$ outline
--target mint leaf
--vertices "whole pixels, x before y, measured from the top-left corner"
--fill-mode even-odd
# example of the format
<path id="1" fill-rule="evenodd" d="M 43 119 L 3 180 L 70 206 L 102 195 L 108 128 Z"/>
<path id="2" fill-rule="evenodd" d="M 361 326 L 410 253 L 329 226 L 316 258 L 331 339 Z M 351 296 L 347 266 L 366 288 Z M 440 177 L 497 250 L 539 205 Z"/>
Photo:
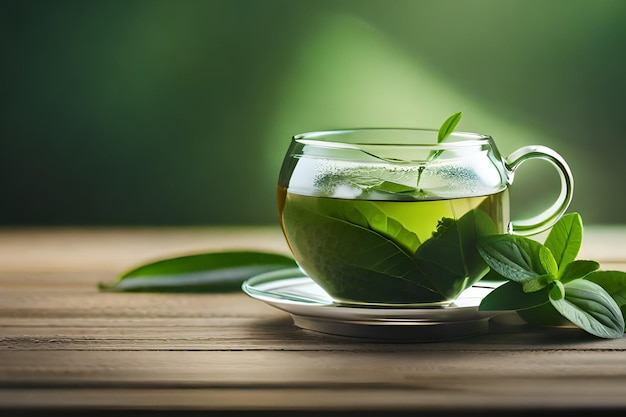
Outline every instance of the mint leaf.
<path id="1" fill-rule="evenodd" d="M 553 291 L 561 286 L 556 285 L 550 293 L 550 302 L 563 316 L 576 325 L 589 333 L 602 338 L 621 338 L 624 333 L 624 320 L 621 310 L 609 293 L 599 285 L 584 279 L 578 279 L 562 285 L 565 291 Z"/>
<path id="2" fill-rule="evenodd" d="M 99 283 L 99 288 L 103 291 L 154 292 L 192 292 L 196 293 L 213 292 L 228 292 L 240 290 L 242 282 L 254 275 L 279 269 L 297 267 L 296 263 L 292 258 L 279 254 L 250 251 L 227 251 L 191 255 L 162 259 L 141 265 L 123 274 L 112 284 Z"/>
<path id="3" fill-rule="evenodd" d="M 592 272 L 597 270 L 600 266 L 598 262 L 587 260 L 577 260 L 567 264 L 559 273 L 559 280 L 564 283 L 566 283 L 575 279 L 582 278 L 588 274 Z"/>
<path id="4" fill-rule="evenodd" d="M 545 246 L 539 246 L 539 259 L 541 265 L 547 273 L 554 276 L 558 276 L 559 269 L 556 261 L 550 250 Z"/>
<path id="5" fill-rule="evenodd" d="M 454 129 L 459 122 L 462 116 L 462 112 L 457 112 L 446 119 L 440 128 L 438 132 L 438 143 L 440 143 L 448 136 L 454 131 Z"/>
<path id="6" fill-rule="evenodd" d="M 545 304 L 527 309 L 517 310 L 517 315 L 521 318 L 528 324 L 536 326 L 564 326 L 573 324 L 557 311 L 551 303 L 549 301 Z"/>
<path id="7" fill-rule="evenodd" d="M 549 303 L 549 290 L 548 286 L 536 292 L 526 293 L 522 290 L 522 286 L 518 283 L 513 281 L 509 281 L 497 287 L 483 298 L 479 306 L 479 310 L 521 310 L 530 308 Z"/>
<path id="8" fill-rule="evenodd" d="M 624 314 L 626 310 L 626 273 L 618 271 L 599 271 L 600 263 L 589 260 L 575 260 L 582 243 L 582 220 L 578 212 L 563 216 L 552 228 L 544 245 L 526 238 L 507 234 L 491 236 L 481 239 L 479 243 L 479 252 L 492 269 L 487 276 L 494 280 L 499 276 L 511 280 L 499 291 L 493 290 L 485 299 L 480 308 L 491 309 L 516 309 L 520 317 L 530 324 L 545 325 L 561 325 L 569 322 L 594 335 L 604 338 L 618 338 L 624 335 Z M 534 297 L 549 291 L 549 302 L 532 306 Z M 526 303 L 531 306 L 527 309 L 515 308 Z"/>
<path id="9" fill-rule="evenodd" d="M 551 283 L 556 280 L 555 276 L 551 274 L 544 274 L 546 275 L 541 275 L 522 282 L 522 289 L 524 293 L 530 293 L 535 292 L 542 289 L 546 287 Z"/>
<path id="10" fill-rule="evenodd" d="M 626 309 L 626 272 L 609 270 L 607 271 L 594 271 L 585 276 L 585 279 L 597 284 L 610 294 L 623 311 Z"/>
<path id="11" fill-rule="evenodd" d="M 499 235 L 487 236 L 479 240 L 478 247 L 480 254 L 485 260 L 489 266 L 505 278 L 521 283 L 541 275 L 545 275 L 548 272 L 542 264 L 540 258 L 540 252 L 543 245 L 533 240 L 519 236 L 504 234 Z"/>
<path id="12" fill-rule="evenodd" d="M 566 265 L 575 260 L 582 243 L 583 230 L 582 217 L 577 213 L 571 213 L 563 216 L 552 228 L 544 243 L 544 245 L 550 249 L 558 265 L 559 269 L 563 269 Z"/>
<path id="13" fill-rule="evenodd" d="M 563 283 L 556 281 L 550 291 L 550 300 L 559 300 L 564 299 L 565 295 L 565 288 Z"/>

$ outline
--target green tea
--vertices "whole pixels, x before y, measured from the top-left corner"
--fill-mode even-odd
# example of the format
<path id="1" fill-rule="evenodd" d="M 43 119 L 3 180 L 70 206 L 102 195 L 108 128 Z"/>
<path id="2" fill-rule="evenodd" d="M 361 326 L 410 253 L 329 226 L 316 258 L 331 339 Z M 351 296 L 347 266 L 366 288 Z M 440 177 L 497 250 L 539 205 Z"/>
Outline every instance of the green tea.
<path id="1" fill-rule="evenodd" d="M 504 232 L 509 222 L 508 194 L 506 190 L 488 196 L 432 200 L 378 200 L 344 199 L 296 194 L 279 187 L 278 200 L 281 226 L 294 257 L 302 269 L 336 300 L 387 304 L 428 303 L 452 300 L 487 272 L 488 268 L 478 253 L 476 243 L 480 236 Z"/>

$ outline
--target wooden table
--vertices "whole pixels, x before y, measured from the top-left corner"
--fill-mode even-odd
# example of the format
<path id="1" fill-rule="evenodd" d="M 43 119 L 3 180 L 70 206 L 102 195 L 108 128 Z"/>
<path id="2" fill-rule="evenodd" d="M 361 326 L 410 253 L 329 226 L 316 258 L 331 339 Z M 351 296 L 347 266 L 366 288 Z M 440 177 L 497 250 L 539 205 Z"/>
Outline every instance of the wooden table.
<path id="1" fill-rule="evenodd" d="M 228 249 L 255 249 L 287 253 L 279 227 L 231 228 L 97 229 L 5 229 L 0 231 L 0 415 L 83 415 L 128 414 L 189 415 L 315 415 L 327 412 L 360 415 L 505 415 L 521 415 L 538 410 L 562 411 L 587 410 L 619 415 L 626 410 L 626 339 L 602 341 L 574 328 L 543 330 L 510 323 L 494 323 L 488 334 L 453 341 L 426 343 L 378 343 L 302 330 L 294 326 L 288 314 L 241 293 L 223 294 L 175 294 L 101 293 L 96 283 L 112 281 L 124 270 L 146 261 L 177 254 Z M 603 268 L 626 270 L 626 228 L 587 227 L 580 258 L 600 260 Z"/>

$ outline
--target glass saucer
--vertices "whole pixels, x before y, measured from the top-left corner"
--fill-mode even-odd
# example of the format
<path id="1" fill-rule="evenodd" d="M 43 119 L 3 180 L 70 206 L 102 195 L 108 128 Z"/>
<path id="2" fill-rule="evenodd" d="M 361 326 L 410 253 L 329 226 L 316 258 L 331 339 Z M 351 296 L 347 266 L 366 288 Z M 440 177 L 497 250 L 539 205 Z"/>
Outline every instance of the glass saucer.
<path id="1" fill-rule="evenodd" d="M 297 268 L 290 268 L 261 274 L 250 278 L 243 283 L 242 288 L 245 293 L 252 297 L 290 314 L 296 326 L 308 330 L 337 335 L 379 340 L 416 341 L 435 341 L 453 339 L 479 334 L 488 331 L 489 319 L 497 313 L 492 311 L 479 311 L 478 306 L 483 297 L 496 287 L 498 283 L 490 283 L 475 285 L 467 289 L 453 303 L 438 305 L 401 307 L 391 306 L 371 306 L 337 303 L 314 282 Z"/>

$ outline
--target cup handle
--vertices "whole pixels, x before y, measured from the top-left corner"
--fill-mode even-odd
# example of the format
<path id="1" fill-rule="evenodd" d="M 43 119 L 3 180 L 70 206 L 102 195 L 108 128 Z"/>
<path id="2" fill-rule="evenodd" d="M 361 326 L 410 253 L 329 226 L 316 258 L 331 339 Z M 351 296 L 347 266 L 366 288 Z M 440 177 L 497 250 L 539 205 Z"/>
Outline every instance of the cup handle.
<path id="1" fill-rule="evenodd" d="M 522 163 L 528 160 L 536 158 L 545 160 L 551 163 L 560 175 L 561 183 L 561 187 L 560 194 L 556 202 L 549 208 L 538 215 L 529 219 L 511 222 L 509 231 L 513 234 L 526 236 L 536 234 L 544 231 L 548 229 L 556 223 L 566 211 L 570 204 L 573 196 L 573 177 L 570 168 L 564 159 L 557 153 L 548 147 L 537 145 L 523 147 L 513 152 L 505 160 L 505 167 L 507 171 L 509 184 L 513 183 L 515 171 Z"/>

